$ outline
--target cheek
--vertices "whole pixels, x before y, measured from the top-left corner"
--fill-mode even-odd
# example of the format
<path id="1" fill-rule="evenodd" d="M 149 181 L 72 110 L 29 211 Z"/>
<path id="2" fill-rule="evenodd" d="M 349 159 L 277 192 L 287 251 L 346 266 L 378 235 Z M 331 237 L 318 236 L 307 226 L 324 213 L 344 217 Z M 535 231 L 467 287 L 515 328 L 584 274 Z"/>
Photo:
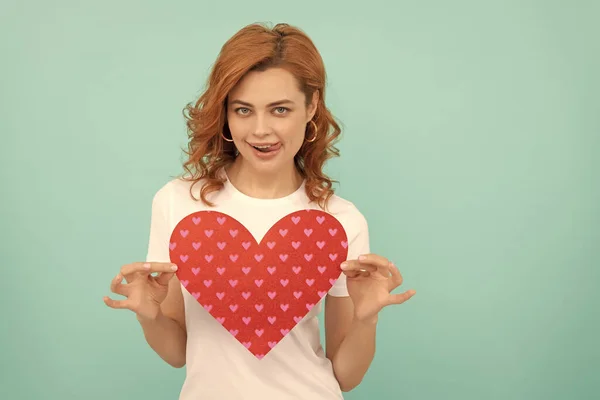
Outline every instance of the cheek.
<path id="1" fill-rule="evenodd" d="M 301 121 L 296 121 L 286 125 L 284 133 L 286 142 L 290 143 L 297 147 L 303 143 L 304 139 L 304 127 Z"/>
<path id="2" fill-rule="evenodd" d="M 242 130 L 240 124 L 237 120 L 230 118 L 228 120 L 228 124 L 229 130 L 234 138 L 240 136 L 240 134 Z"/>

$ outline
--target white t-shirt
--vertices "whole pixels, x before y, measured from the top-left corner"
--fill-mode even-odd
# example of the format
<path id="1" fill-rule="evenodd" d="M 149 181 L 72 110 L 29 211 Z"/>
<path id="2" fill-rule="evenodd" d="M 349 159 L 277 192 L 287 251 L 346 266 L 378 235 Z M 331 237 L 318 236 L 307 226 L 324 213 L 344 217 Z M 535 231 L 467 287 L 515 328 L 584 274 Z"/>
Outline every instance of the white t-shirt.
<path id="1" fill-rule="evenodd" d="M 211 400 L 274 399 L 331 400 L 343 398 L 339 385 L 334 376 L 331 362 L 326 357 L 320 338 L 320 329 L 317 317 L 322 310 L 322 303 L 316 304 L 299 324 L 263 359 L 258 359 L 239 344 L 236 339 L 180 284 L 184 300 L 187 331 L 186 376 L 180 395 L 179 400 Z M 239 191 L 227 180 L 223 189 L 208 196 L 216 207 L 209 207 L 189 196 L 191 183 L 175 178 L 160 188 L 153 199 L 151 226 L 147 261 L 170 262 L 169 246 L 171 234 L 177 223 L 190 214 L 202 210 L 212 210 L 227 214 L 241 222 L 259 242 L 274 223 L 289 213 L 306 209 L 322 209 L 315 203 L 310 203 L 303 185 L 290 195 L 276 199 L 259 199 L 250 197 Z M 346 232 L 348 241 L 348 259 L 355 259 L 361 254 L 369 252 L 369 234 L 366 220 L 356 207 L 350 202 L 334 194 L 330 200 L 327 211 L 339 221 Z M 332 296 L 348 296 L 345 275 L 341 274 L 328 294 Z M 194 195 L 199 199 L 200 182 L 194 185 Z"/>

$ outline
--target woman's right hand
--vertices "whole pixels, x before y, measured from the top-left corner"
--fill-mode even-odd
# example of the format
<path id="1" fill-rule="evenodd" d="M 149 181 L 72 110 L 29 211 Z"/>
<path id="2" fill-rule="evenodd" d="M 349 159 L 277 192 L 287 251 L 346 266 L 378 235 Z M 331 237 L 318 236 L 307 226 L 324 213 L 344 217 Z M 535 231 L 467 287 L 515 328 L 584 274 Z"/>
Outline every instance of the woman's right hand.
<path id="1" fill-rule="evenodd" d="M 122 266 L 120 273 L 112 280 L 110 287 L 112 292 L 126 297 L 126 299 L 120 300 L 115 300 L 105 296 L 104 301 L 107 306 L 116 309 L 128 309 L 136 313 L 139 319 L 150 320 L 154 320 L 159 315 L 160 309 L 160 305 L 165 299 L 168 292 L 169 282 L 178 267 L 170 263 L 166 263 L 138 262 Z M 124 278 L 127 283 L 122 283 Z"/>

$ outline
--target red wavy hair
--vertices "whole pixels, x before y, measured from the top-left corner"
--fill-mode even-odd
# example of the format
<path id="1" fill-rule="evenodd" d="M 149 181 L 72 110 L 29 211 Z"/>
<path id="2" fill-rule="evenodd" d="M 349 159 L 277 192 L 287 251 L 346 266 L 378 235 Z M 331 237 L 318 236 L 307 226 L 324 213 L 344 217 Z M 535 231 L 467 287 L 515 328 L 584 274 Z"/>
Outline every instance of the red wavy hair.
<path id="1" fill-rule="evenodd" d="M 306 182 L 306 193 L 311 201 L 316 201 L 323 208 L 333 194 L 333 181 L 323 171 L 324 164 L 330 158 L 340 156 L 335 144 L 341 133 L 340 127 L 325 104 L 326 73 L 322 58 L 310 38 L 301 29 L 280 22 L 271 29 L 262 24 L 251 24 L 241 29 L 224 44 L 207 80 L 207 88 L 194 104 L 188 103 L 183 111 L 188 132 L 188 148 L 184 151 L 188 158 L 182 166 L 190 175 L 185 180 L 193 182 L 190 192 L 195 184 L 204 179 L 200 200 L 210 206 L 214 205 L 206 199 L 208 194 L 223 187 L 223 178 L 219 176 L 219 170 L 235 160 L 236 150 L 234 143 L 223 140 L 222 134 L 229 134 L 226 117 L 227 95 L 243 76 L 250 71 L 262 71 L 273 67 L 284 68 L 296 77 L 300 90 L 306 95 L 306 106 L 310 103 L 314 92 L 318 90 L 319 100 L 313 121 L 317 126 L 316 132 L 312 123 L 307 124 L 306 136 L 311 138 L 316 134 L 316 139 L 312 142 L 305 141 L 295 158 L 295 165 Z"/>

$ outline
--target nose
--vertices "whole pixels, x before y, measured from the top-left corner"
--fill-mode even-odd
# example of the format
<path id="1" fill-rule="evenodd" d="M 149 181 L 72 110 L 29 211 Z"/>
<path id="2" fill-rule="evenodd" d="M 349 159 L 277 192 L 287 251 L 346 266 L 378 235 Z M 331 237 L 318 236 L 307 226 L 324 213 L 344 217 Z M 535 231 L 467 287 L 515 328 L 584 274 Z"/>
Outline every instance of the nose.
<path id="1" fill-rule="evenodd" d="M 254 128 L 254 135 L 261 138 L 269 135 L 273 132 L 269 118 L 266 116 L 261 114 L 257 114 L 255 127 Z"/>

